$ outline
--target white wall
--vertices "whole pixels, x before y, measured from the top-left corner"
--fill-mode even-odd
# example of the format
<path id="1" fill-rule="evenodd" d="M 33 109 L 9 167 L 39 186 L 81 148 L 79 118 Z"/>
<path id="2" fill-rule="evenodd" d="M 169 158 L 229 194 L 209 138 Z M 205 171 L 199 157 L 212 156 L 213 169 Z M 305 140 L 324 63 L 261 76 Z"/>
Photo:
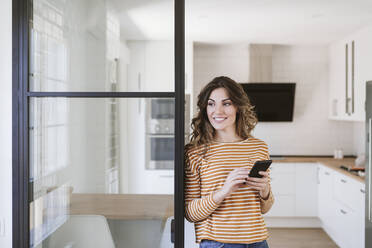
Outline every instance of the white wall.
<path id="1" fill-rule="evenodd" d="M 0 197 L 1 201 L 0 206 L 0 220 L 5 218 L 5 236 L 0 237 L 0 247 L 12 247 L 12 174 L 12 137 L 11 133 L 12 127 L 12 116 L 11 112 L 12 100 L 12 66 L 12 37 L 11 28 L 12 22 L 11 17 L 12 9 L 11 0 L 2 0 L 0 6 L 0 31 L 1 35 L 0 42 L 0 112 L 1 119 L 0 124 Z"/>
<path id="2" fill-rule="evenodd" d="M 236 82 L 247 82 L 249 78 L 249 45 L 245 44 L 225 45 L 194 44 L 194 77 L 193 84 L 194 82 L 193 93 L 193 113 L 197 113 L 196 109 L 197 97 L 202 88 L 215 77 L 223 75 L 233 78 Z"/>
<path id="3" fill-rule="evenodd" d="M 253 133 L 257 137 L 262 139 L 268 143 L 272 155 L 332 155 L 335 148 L 342 148 L 345 154 L 355 154 L 353 124 L 352 122 L 332 121 L 328 120 L 327 106 L 328 102 L 328 54 L 326 46 L 286 46 L 274 45 L 273 50 L 273 66 L 272 70 L 273 82 L 296 82 L 296 88 L 294 116 L 293 122 L 279 122 L 259 123 Z M 248 82 L 249 74 L 249 56 L 248 45 L 224 46 L 195 45 L 194 52 L 194 100 L 201 88 L 215 76 L 226 75 L 239 82 Z"/>

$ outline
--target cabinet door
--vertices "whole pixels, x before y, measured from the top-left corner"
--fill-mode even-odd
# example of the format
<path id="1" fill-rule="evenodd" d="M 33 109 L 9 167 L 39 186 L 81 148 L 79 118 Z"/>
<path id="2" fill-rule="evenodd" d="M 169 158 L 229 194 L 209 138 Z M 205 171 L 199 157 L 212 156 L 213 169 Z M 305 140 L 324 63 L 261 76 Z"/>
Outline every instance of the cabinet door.
<path id="1" fill-rule="evenodd" d="M 366 81 L 372 80 L 372 70 L 370 70 L 370 59 L 372 55 L 372 48 L 370 45 L 372 42 L 372 26 L 362 29 L 340 41 L 333 43 L 330 48 L 329 101 L 329 119 L 340 120 L 363 121 L 365 120 L 365 93 Z M 348 81 L 348 84 L 346 88 L 346 77 Z"/>
<path id="2" fill-rule="evenodd" d="M 144 89 L 145 75 L 145 42 L 143 41 L 128 41 L 127 44 L 129 50 L 130 56 L 130 62 L 128 65 L 128 91 L 143 91 Z"/>
<path id="3" fill-rule="evenodd" d="M 362 30 L 356 34 L 354 39 L 355 41 L 355 82 L 354 86 L 355 98 L 354 105 L 355 103 L 354 119 L 358 121 L 365 121 L 365 106 L 364 108 L 366 93 L 366 81 L 372 80 L 372 71 L 370 68 L 370 59 L 372 55 L 372 48 L 370 44 L 372 43 L 372 27 L 369 27 Z"/>
<path id="4" fill-rule="evenodd" d="M 345 118 L 345 48 L 342 42 L 331 44 L 330 49 L 330 57 L 329 88 L 329 118 L 337 120 L 337 119 L 341 119 Z"/>
<path id="5" fill-rule="evenodd" d="M 355 209 L 352 214 L 351 219 L 351 226 L 352 224 L 351 233 L 352 231 L 351 240 L 354 248 L 362 248 L 364 247 L 365 239 L 365 186 L 363 183 L 354 181 L 356 182 L 353 182 L 353 191 L 352 198 L 355 205 L 354 204 Z"/>
<path id="6" fill-rule="evenodd" d="M 297 216 L 314 217 L 318 216 L 318 207 L 317 200 L 318 202 L 317 189 L 317 164 L 313 163 L 297 163 L 295 170 L 295 186 L 296 184 L 295 191 L 295 215 Z"/>
<path id="7" fill-rule="evenodd" d="M 355 193 L 353 189 L 352 179 L 349 177 L 340 173 L 336 172 L 334 174 L 333 188 L 335 201 L 336 200 L 347 206 L 349 208 L 355 210 L 355 204 L 353 201 L 353 194 Z"/>
<path id="8" fill-rule="evenodd" d="M 272 207 L 269 212 L 265 214 L 265 216 L 272 217 L 294 217 L 295 215 L 295 199 L 294 195 L 274 195 L 275 201 Z"/>
<path id="9" fill-rule="evenodd" d="M 271 183 L 272 189 L 274 196 L 285 195 L 293 195 L 294 197 L 295 191 L 295 163 L 273 163 L 270 168 L 271 168 Z"/>
<path id="10" fill-rule="evenodd" d="M 353 216 L 354 214 L 352 210 L 346 206 L 338 202 L 336 202 L 336 208 L 334 209 L 335 213 L 335 222 L 336 238 L 335 240 L 338 245 L 343 248 L 353 248 L 357 247 L 353 245 L 351 237 L 355 234 L 355 230 L 353 230 L 354 225 L 353 220 Z"/>
<path id="11" fill-rule="evenodd" d="M 275 202 L 272 208 L 265 216 L 277 216 L 275 217 L 289 216 L 293 217 L 295 214 L 295 187 L 296 189 L 295 180 L 295 163 L 273 163 L 270 168 L 271 168 L 271 185 L 275 200 Z"/>
<path id="12" fill-rule="evenodd" d="M 146 41 L 145 52 L 145 71 L 146 75 L 145 80 L 145 87 L 146 91 L 152 92 L 163 91 L 174 91 L 174 41 Z"/>
<path id="13" fill-rule="evenodd" d="M 328 168 L 322 165 L 319 166 L 318 176 L 319 180 L 318 189 L 318 203 L 319 217 L 323 224 L 326 228 L 332 226 L 331 216 L 332 204 L 332 183 L 333 177 L 331 169 Z"/>

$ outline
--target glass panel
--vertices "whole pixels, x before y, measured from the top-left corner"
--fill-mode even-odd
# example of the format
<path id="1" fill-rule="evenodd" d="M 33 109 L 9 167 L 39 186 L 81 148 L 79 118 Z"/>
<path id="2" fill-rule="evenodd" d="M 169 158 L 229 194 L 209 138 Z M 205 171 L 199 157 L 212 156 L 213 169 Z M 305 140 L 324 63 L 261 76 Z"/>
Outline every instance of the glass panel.
<path id="1" fill-rule="evenodd" d="M 156 99 L 68 98 L 32 98 L 30 104 L 30 182 L 33 186 L 33 200 L 30 206 L 30 234 L 32 247 L 115 247 L 172 247 L 170 240 L 170 218 L 173 214 L 174 162 L 174 99 Z M 160 117 L 155 113 L 162 112 Z"/>
<path id="2" fill-rule="evenodd" d="M 31 43 L 30 56 L 30 91 L 123 91 L 170 92 L 174 91 L 174 3 L 170 0 L 127 0 L 123 1 L 113 0 L 78 0 L 74 1 L 60 0 L 33 0 L 33 22 L 30 39 Z"/>

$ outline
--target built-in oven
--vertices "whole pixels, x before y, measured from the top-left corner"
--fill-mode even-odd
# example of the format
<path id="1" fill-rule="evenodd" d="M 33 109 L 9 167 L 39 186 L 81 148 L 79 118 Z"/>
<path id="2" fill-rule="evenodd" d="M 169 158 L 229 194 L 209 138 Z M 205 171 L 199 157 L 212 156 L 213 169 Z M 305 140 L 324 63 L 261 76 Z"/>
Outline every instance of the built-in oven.
<path id="1" fill-rule="evenodd" d="M 146 151 L 146 169 L 174 169 L 174 157 L 175 141 L 174 137 L 175 131 L 175 101 L 171 98 L 159 98 L 155 99 L 148 99 L 146 102 L 146 139 L 145 143 Z M 185 116 L 188 123 L 189 109 L 189 102 L 190 96 L 185 94 Z"/>
<path id="2" fill-rule="evenodd" d="M 146 165 L 147 169 L 174 169 L 174 143 L 175 139 L 174 138 L 174 134 L 163 135 L 161 134 L 146 134 L 146 150 L 147 150 L 146 154 L 147 158 Z"/>
<path id="3" fill-rule="evenodd" d="M 159 98 L 155 99 L 148 99 L 146 103 L 146 142 L 146 169 L 174 169 L 174 130 L 175 108 L 175 103 L 174 99 L 164 98 Z"/>
<path id="4" fill-rule="evenodd" d="M 175 103 L 174 99 L 162 98 L 158 98 L 156 99 L 150 99 L 147 101 L 146 108 L 147 109 L 146 114 L 146 125 L 147 133 L 152 134 L 174 134 L 174 130 L 175 108 Z"/>

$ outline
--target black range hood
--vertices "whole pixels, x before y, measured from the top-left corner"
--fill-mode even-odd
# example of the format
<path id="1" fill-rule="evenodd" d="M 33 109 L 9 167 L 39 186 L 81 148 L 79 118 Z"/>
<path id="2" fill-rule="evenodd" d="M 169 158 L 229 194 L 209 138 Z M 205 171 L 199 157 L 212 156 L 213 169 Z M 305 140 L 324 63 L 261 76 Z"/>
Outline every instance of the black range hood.
<path id="1" fill-rule="evenodd" d="M 258 118 L 258 121 L 263 122 L 289 122 L 293 121 L 294 103 L 295 89 L 296 83 L 241 83 L 244 90 L 248 96 L 253 106 L 255 106 L 255 110 Z"/>

